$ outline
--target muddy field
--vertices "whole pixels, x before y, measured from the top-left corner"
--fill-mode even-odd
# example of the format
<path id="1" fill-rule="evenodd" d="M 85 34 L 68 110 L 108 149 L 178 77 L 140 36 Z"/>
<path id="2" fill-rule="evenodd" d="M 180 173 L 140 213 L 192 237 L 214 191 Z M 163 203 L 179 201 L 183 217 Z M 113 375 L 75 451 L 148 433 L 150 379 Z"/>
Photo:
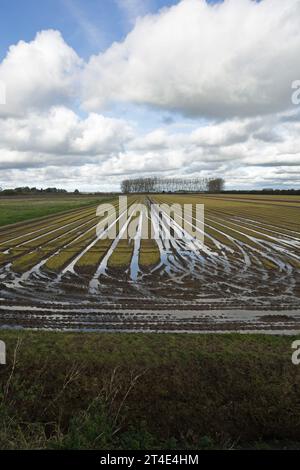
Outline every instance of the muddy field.
<path id="1" fill-rule="evenodd" d="M 128 196 L 130 214 L 125 225 L 120 226 L 124 216 L 117 199 L 113 201 L 114 207 L 103 216 L 96 215 L 97 206 L 73 210 L 65 214 L 52 215 L 45 219 L 2 227 L 0 231 L 0 327 L 20 327 L 82 330 L 127 331 L 258 331 L 274 333 L 294 333 L 300 330 L 300 197 L 285 196 L 181 195 Z M 153 204 L 193 204 L 192 218 L 183 225 L 181 212 L 177 210 L 170 216 L 167 211 L 149 210 Z M 197 218 L 196 204 L 204 204 L 204 227 Z M 157 239 L 142 239 L 142 233 L 146 226 L 149 232 L 160 233 Z M 170 225 L 173 237 L 166 239 L 164 235 Z M 108 231 L 115 231 L 115 239 L 106 239 Z M 140 212 L 135 204 L 144 204 L 147 210 Z M 131 232 L 127 240 L 123 235 L 130 225 Z M 95 232 L 100 221 L 103 228 Z"/>

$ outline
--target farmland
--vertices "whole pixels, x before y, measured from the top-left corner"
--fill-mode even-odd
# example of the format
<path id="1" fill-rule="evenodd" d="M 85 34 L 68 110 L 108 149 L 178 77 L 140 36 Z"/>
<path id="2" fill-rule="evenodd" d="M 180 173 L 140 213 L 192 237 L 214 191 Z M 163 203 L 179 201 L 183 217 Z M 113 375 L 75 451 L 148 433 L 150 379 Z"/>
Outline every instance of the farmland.
<path id="1" fill-rule="evenodd" d="M 128 195 L 128 214 L 121 224 L 125 210 L 117 198 L 55 199 L 51 211 L 44 200 L 33 200 L 25 221 L 0 227 L 0 339 L 6 343 L 7 365 L 0 368 L 0 449 L 224 449 L 299 448 L 299 369 L 291 362 L 292 346 L 300 327 L 300 197 L 184 194 Z M 185 204 L 193 206 L 189 218 L 180 210 Z M 204 226 L 198 211 L 196 204 L 204 205 Z M 46 217 L 37 217 L 42 203 Z M 143 237 L 145 231 L 159 236 Z M 167 209 L 171 204 L 174 211 L 169 214 Z M 169 333 L 144 335 L 145 332 Z M 7 202 L 7 211 L 13 214 Z M 166 236 L 169 227 L 171 238 Z"/>
<path id="2" fill-rule="evenodd" d="M 15 326 L 53 329 L 119 331 L 191 331 L 195 332 L 226 331 L 297 332 L 300 324 L 300 196 L 172 194 L 152 195 L 130 195 L 128 199 L 129 215 L 126 226 L 131 228 L 129 236 L 125 238 L 120 220 L 123 215 L 117 198 L 110 200 L 112 209 L 99 217 L 96 212 L 99 201 L 89 200 L 81 207 L 14 225 L 6 225 L 0 228 L 0 266 L 1 326 Z M 179 224 L 182 215 L 178 209 L 185 204 L 193 204 L 192 219 L 182 228 Z M 177 213 L 170 215 L 165 211 L 151 213 L 150 208 L 154 204 L 177 204 Z M 198 228 L 196 204 L 203 204 L 205 213 L 204 228 Z M 141 235 L 144 227 L 155 232 L 159 226 L 162 230 L 158 238 L 144 239 Z M 166 239 L 162 235 L 169 225 L 174 232 L 184 234 L 183 238 Z M 203 236 L 204 244 L 189 234 L 189 227 Z M 115 238 L 106 238 L 108 230 L 115 230 Z M 95 231 L 100 221 L 104 227 L 100 234 Z M 144 204 L 147 212 L 138 210 L 137 204 Z"/>

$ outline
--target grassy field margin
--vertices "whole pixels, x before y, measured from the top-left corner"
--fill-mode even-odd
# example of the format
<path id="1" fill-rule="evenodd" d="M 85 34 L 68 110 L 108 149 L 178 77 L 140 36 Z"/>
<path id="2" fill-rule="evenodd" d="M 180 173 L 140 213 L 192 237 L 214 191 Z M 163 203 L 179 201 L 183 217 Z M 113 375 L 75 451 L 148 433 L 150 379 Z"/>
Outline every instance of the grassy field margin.
<path id="1" fill-rule="evenodd" d="M 116 197 L 114 196 L 101 196 L 81 195 L 77 196 L 71 195 L 62 195 L 58 196 L 27 196 L 22 197 L 18 196 L 14 197 L 0 197 L 0 227 L 17 223 L 34 220 L 38 218 L 42 219 L 51 215 L 59 214 L 73 210 L 90 206 L 110 201 Z"/>
<path id="2" fill-rule="evenodd" d="M 0 337 L 7 345 L 7 366 L 0 366 L 0 449 L 33 448 L 78 449 L 183 449 L 297 447 L 300 440 L 300 368 L 291 363 L 291 343 L 296 338 L 256 335 L 205 335 L 65 333 L 1 330 Z"/>

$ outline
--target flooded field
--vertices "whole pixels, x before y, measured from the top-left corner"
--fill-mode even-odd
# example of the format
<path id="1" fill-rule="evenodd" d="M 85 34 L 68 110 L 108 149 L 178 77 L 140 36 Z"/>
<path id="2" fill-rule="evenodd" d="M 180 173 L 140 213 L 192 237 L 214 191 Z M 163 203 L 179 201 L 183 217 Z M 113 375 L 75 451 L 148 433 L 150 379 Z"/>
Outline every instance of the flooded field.
<path id="1" fill-rule="evenodd" d="M 120 223 L 124 216 L 116 197 L 111 210 L 102 215 L 97 215 L 95 206 L 73 210 L 66 214 L 52 215 L 47 218 L 0 228 L 0 326 L 75 330 L 134 331 L 189 331 L 194 332 L 221 331 L 256 331 L 290 333 L 300 330 L 300 197 L 288 196 L 178 195 L 162 194 L 128 197 L 129 214 L 124 225 Z M 192 219 L 181 221 L 183 214 L 177 208 L 186 204 L 193 204 Z M 177 204 L 171 216 L 163 207 L 159 212 L 153 204 Z M 204 204 L 204 225 L 197 218 L 196 204 Z M 149 233 L 160 233 L 157 238 L 144 239 L 142 233 L 146 227 Z M 114 239 L 106 239 L 109 231 L 115 231 Z M 173 237 L 168 238 L 164 236 L 170 226 Z M 130 225 L 131 230 L 127 238 L 123 235 Z M 139 210 L 138 204 L 143 204 L 146 210 Z M 102 229 L 95 231 L 100 221 Z"/>

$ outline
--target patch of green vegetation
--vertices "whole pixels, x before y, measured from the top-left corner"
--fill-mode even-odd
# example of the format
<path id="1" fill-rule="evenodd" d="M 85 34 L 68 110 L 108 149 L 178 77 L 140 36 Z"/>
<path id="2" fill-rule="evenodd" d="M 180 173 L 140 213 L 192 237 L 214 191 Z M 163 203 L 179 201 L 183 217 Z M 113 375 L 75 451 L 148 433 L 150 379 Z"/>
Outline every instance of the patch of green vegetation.
<path id="1" fill-rule="evenodd" d="M 79 260 L 76 266 L 79 270 L 82 268 L 90 268 L 98 266 L 112 243 L 112 240 L 108 239 L 103 239 L 105 240 L 100 239 L 94 246 L 94 247 L 84 254 Z"/>
<path id="2" fill-rule="evenodd" d="M 129 266 L 131 261 L 134 247 L 133 241 L 125 240 L 120 240 L 116 248 L 111 255 L 108 261 L 108 266 L 111 267 L 116 267 L 116 268 L 125 266 Z"/>
<path id="3" fill-rule="evenodd" d="M 0 198 L 0 226 L 3 226 L 50 215 L 78 208 L 88 206 L 99 204 L 105 201 L 112 200 L 112 197 L 106 196 L 86 196 L 80 195 L 76 196 L 72 195 L 61 195 L 57 196 L 36 196 L 4 198 Z"/>
<path id="4" fill-rule="evenodd" d="M 141 242 L 139 256 L 139 265 L 143 267 L 149 267 L 156 266 L 160 261 L 160 254 L 159 250 L 158 245 L 153 236 L 155 232 L 152 224 L 150 220 L 148 220 L 148 227 L 147 229 L 148 239 L 142 239 Z"/>
<path id="5" fill-rule="evenodd" d="M 60 253 L 53 256 L 48 259 L 44 266 L 47 270 L 55 272 L 60 272 L 60 271 L 67 263 L 71 262 L 73 258 L 77 255 L 78 252 L 73 249 L 68 249 L 70 250 L 65 250 Z"/>
<path id="6" fill-rule="evenodd" d="M 0 449 L 11 449 L 158 449 L 267 448 L 296 448 L 300 442 L 299 369 L 291 363 L 291 343 L 294 338 L 257 335 L 245 335 L 105 334 L 38 332 L 4 330 L 0 336 L 7 344 L 8 364 L 0 367 Z"/>
<path id="7" fill-rule="evenodd" d="M 44 258 L 46 258 L 49 254 L 50 253 L 45 250 L 36 250 L 34 251 L 26 254 L 16 259 L 12 264 L 12 268 L 15 272 L 22 273 L 28 270 L 38 263 L 38 262 Z"/>
<path id="8" fill-rule="evenodd" d="M 157 265 L 160 261 L 160 254 L 157 243 L 153 240 L 142 240 L 141 244 L 141 248 L 139 256 L 139 264 L 142 266 L 146 267 L 153 266 Z"/>

